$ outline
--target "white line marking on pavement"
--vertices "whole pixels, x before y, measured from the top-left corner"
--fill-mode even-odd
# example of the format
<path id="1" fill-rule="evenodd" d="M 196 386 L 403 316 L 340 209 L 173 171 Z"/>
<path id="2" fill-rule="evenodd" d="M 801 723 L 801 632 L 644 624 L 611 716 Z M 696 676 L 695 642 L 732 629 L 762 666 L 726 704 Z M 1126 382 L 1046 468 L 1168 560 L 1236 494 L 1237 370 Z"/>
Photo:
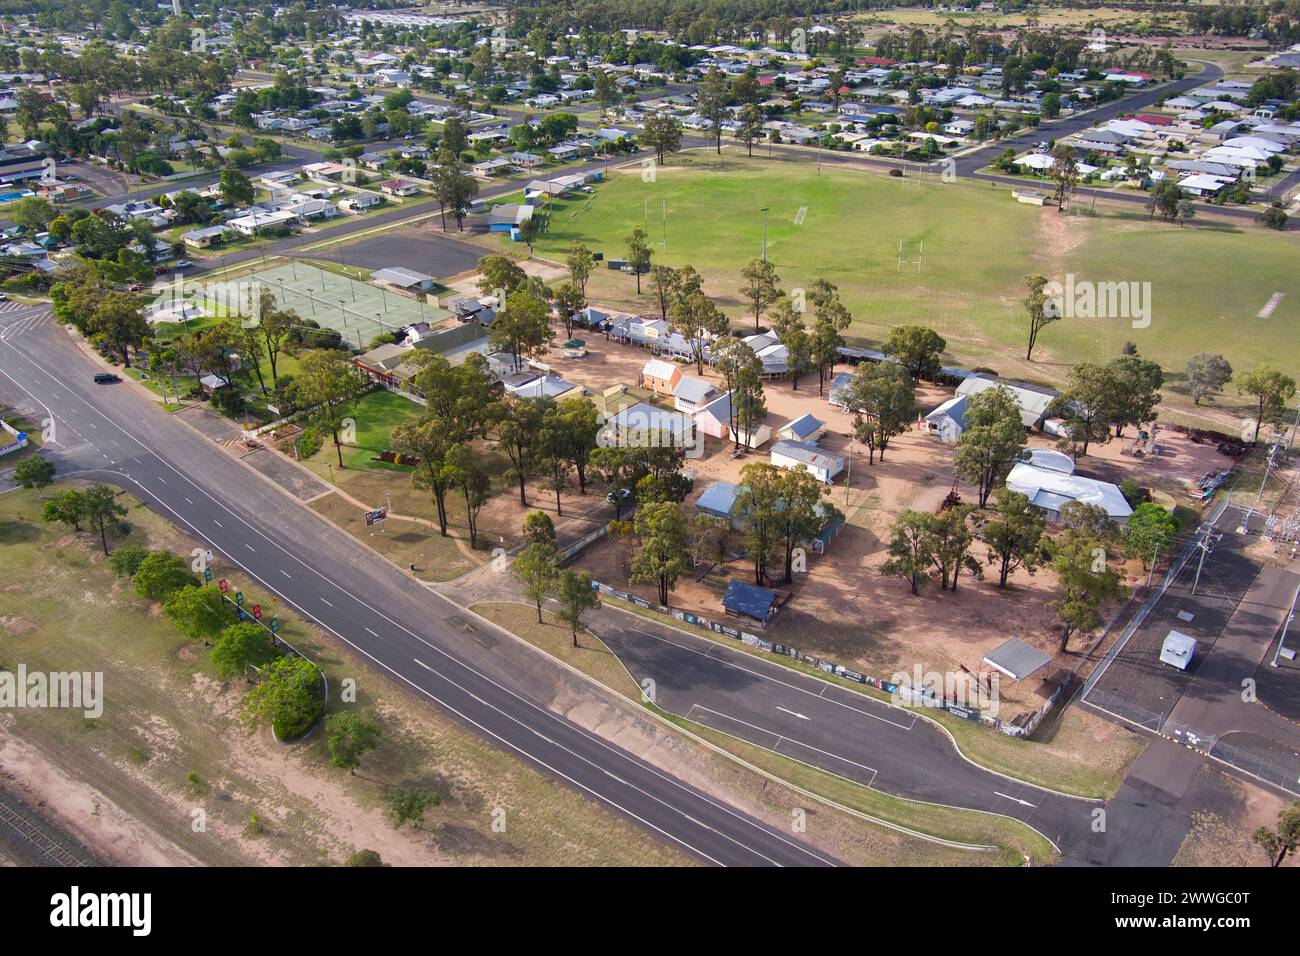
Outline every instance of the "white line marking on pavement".
<path id="1" fill-rule="evenodd" d="M 333 603 L 327 599 L 323 597 L 319 599 L 328 606 L 334 607 Z"/>
<path id="2" fill-rule="evenodd" d="M 905 730 L 912 730 L 919 718 L 914 713 L 908 723 L 900 723 L 845 702 L 824 696 L 826 690 L 834 685 L 810 676 L 808 680 L 816 680 L 822 685 L 817 692 L 755 669 L 743 666 L 721 655 L 722 645 L 709 643 L 710 650 L 719 649 L 719 656 L 668 639 L 652 632 L 631 628 L 632 632 L 651 638 L 678 648 L 719 662 L 726 666 L 814 697 L 820 697 L 829 703 Z M 857 694 L 863 704 L 875 704 L 889 711 L 890 707 L 887 703 Z M 850 695 L 854 691 L 843 688 Z M 780 667 L 779 663 L 769 665 L 775 667 Z"/>
<path id="3" fill-rule="evenodd" d="M 373 636 L 378 638 L 380 635 L 375 631 L 369 627 L 365 625 L 364 629 Z"/>
<path id="4" fill-rule="evenodd" d="M 736 717 L 716 711 L 702 705 L 694 704 L 690 710 L 698 709 L 715 715 L 758 731 L 776 736 L 779 743 L 786 740 L 798 746 L 865 770 L 872 774 L 872 782 L 878 773 L 876 769 L 851 759 L 797 740 L 786 736 L 780 735 L 773 731 L 748 722 Z M 866 785 L 871 787 L 871 780 Z"/>
<path id="5" fill-rule="evenodd" d="M 1024 806 L 1036 809 L 1036 805 L 1024 800 L 1007 795 L 1000 792 L 994 791 L 994 795 L 1006 799 Z"/>
<path id="6" fill-rule="evenodd" d="M 777 710 L 790 714 L 802 720 L 810 720 L 807 716 L 780 706 L 778 706 Z"/>

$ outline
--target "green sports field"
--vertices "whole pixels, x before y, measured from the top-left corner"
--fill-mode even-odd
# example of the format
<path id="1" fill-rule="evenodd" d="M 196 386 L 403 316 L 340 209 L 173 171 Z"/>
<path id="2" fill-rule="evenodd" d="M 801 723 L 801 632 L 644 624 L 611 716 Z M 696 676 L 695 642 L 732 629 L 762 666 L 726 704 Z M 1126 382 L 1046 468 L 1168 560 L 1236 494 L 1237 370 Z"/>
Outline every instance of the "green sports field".
<path id="1" fill-rule="evenodd" d="M 1239 370 L 1264 361 L 1300 374 L 1300 269 L 1300 237 L 1269 232 L 1250 222 L 1200 221 L 1186 227 L 1151 221 L 1140 207 L 1099 206 L 1095 216 L 1071 216 L 1014 201 L 1006 185 L 943 182 L 933 177 L 900 181 L 865 168 L 839 169 L 781 159 L 727 157 L 720 166 L 709 152 L 676 156 L 647 183 L 639 166 L 616 171 L 589 196 L 553 204 L 549 234 L 537 246 L 537 255 L 561 260 L 575 238 L 612 258 L 626 255 L 625 237 L 638 225 L 649 233 L 657 263 L 694 266 L 705 276 L 705 290 L 734 317 L 745 311 L 738 294 L 741 267 L 763 250 L 763 206 L 767 207 L 767 251 L 786 289 L 806 286 L 823 277 L 837 284 L 855 319 L 850 335 L 864 344 L 877 344 L 894 324 L 929 324 L 947 337 L 951 361 L 1039 379 L 1060 379 L 1067 364 L 1116 355 L 1127 340 L 1175 371 L 1197 350 L 1222 351 Z M 1044 331 L 1032 366 L 1023 362 L 1025 275 L 1040 274 L 1061 282 L 1071 272 L 1078 282 L 1150 283 L 1151 323 L 1134 329 L 1132 318 L 1063 320 Z M 593 302 L 648 312 L 654 308 L 646 282 L 640 299 L 630 276 L 601 269 L 588 289 Z M 1267 320 L 1255 316 L 1278 291 L 1285 294 Z"/>

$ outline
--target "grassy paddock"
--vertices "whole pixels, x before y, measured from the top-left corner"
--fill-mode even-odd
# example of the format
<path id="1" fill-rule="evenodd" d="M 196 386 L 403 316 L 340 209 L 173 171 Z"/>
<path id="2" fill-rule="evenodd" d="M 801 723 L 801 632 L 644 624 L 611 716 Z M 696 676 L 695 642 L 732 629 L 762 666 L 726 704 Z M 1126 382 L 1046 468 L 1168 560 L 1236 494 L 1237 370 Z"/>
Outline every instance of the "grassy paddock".
<path id="1" fill-rule="evenodd" d="M 819 277 L 835 282 L 854 317 L 849 337 L 870 344 L 879 343 L 894 325 L 919 322 L 946 336 L 952 362 L 993 366 L 1004 374 L 1060 381 L 1074 362 L 1109 359 L 1129 340 L 1172 372 L 1180 370 L 1192 352 L 1221 350 L 1237 370 L 1268 362 L 1297 372 L 1292 343 L 1300 327 L 1300 272 L 1294 269 L 1300 237 L 1265 230 L 1253 224 L 1205 219 L 1185 228 L 1152 220 L 1139 208 L 1100 205 L 1095 216 L 1069 216 L 1012 201 L 1008 186 L 880 176 L 876 172 L 773 159 L 694 152 L 676 156 L 647 183 L 637 167 L 615 172 L 592 195 L 553 204 L 548 234 L 538 243 L 537 254 L 562 261 L 572 241 L 581 240 L 612 258 L 626 255 L 625 238 L 638 226 L 649 234 L 655 262 L 694 266 L 705 277 L 705 288 L 743 328 L 751 322 L 739 293 L 741 267 L 761 253 L 767 212 L 767 251 L 786 289 L 806 288 Z M 1066 318 L 1043 331 L 1033 364 L 1025 363 L 1024 276 L 1038 273 L 1062 282 L 1068 272 L 1079 282 L 1150 283 L 1151 324 L 1134 329 L 1132 317 L 1103 319 Z M 647 282 L 638 298 L 630 276 L 602 269 L 594 274 L 589 292 L 594 301 L 650 312 L 654 303 Z M 1287 294 L 1269 320 L 1255 316 L 1274 291 Z"/>

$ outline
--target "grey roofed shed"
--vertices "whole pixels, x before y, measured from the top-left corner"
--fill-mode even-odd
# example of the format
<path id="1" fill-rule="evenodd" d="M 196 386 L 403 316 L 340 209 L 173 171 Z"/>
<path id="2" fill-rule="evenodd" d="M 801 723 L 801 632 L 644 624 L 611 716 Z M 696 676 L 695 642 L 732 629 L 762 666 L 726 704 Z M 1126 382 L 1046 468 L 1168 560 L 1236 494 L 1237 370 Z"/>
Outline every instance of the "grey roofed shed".
<path id="1" fill-rule="evenodd" d="M 1027 678 L 1050 662 L 1049 656 L 1016 638 L 1010 638 L 982 659 L 983 663 L 987 664 L 1017 681 Z"/>

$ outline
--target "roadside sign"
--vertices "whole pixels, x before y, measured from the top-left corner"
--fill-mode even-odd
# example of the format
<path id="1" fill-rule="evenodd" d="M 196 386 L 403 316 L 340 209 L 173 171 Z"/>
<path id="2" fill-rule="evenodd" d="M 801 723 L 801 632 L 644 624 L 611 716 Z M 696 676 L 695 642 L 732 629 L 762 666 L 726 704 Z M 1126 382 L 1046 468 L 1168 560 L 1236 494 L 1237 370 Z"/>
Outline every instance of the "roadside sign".
<path id="1" fill-rule="evenodd" d="M 262 612 L 260 604 L 254 604 L 252 607 L 252 614 L 255 621 L 260 621 L 262 614 Z"/>
<path id="2" fill-rule="evenodd" d="M 223 579 L 218 580 L 219 588 L 222 593 L 226 593 L 228 590 L 228 583 L 227 579 Z"/>
<path id="3" fill-rule="evenodd" d="M 242 591 L 238 591 L 240 592 L 236 592 L 235 599 L 237 605 L 242 607 L 244 603 L 244 595 Z"/>
<path id="4" fill-rule="evenodd" d="M 270 629 L 273 634 L 278 634 L 280 627 L 279 623 L 277 618 L 272 617 L 269 623 Z"/>
<path id="5" fill-rule="evenodd" d="M 365 522 L 367 526 L 372 526 L 384 522 L 387 518 L 387 511 L 383 509 L 378 509 L 365 512 Z"/>
<path id="6" fill-rule="evenodd" d="M 203 573 L 205 583 L 210 583 L 213 579 L 213 574 L 210 568 L 205 567 Z"/>
<path id="7" fill-rule="evenodd" d="M 206 563 L 211 564 L 214 559 L 213 551 L 211 549 L 207 549 L 205 553 Z"/>

